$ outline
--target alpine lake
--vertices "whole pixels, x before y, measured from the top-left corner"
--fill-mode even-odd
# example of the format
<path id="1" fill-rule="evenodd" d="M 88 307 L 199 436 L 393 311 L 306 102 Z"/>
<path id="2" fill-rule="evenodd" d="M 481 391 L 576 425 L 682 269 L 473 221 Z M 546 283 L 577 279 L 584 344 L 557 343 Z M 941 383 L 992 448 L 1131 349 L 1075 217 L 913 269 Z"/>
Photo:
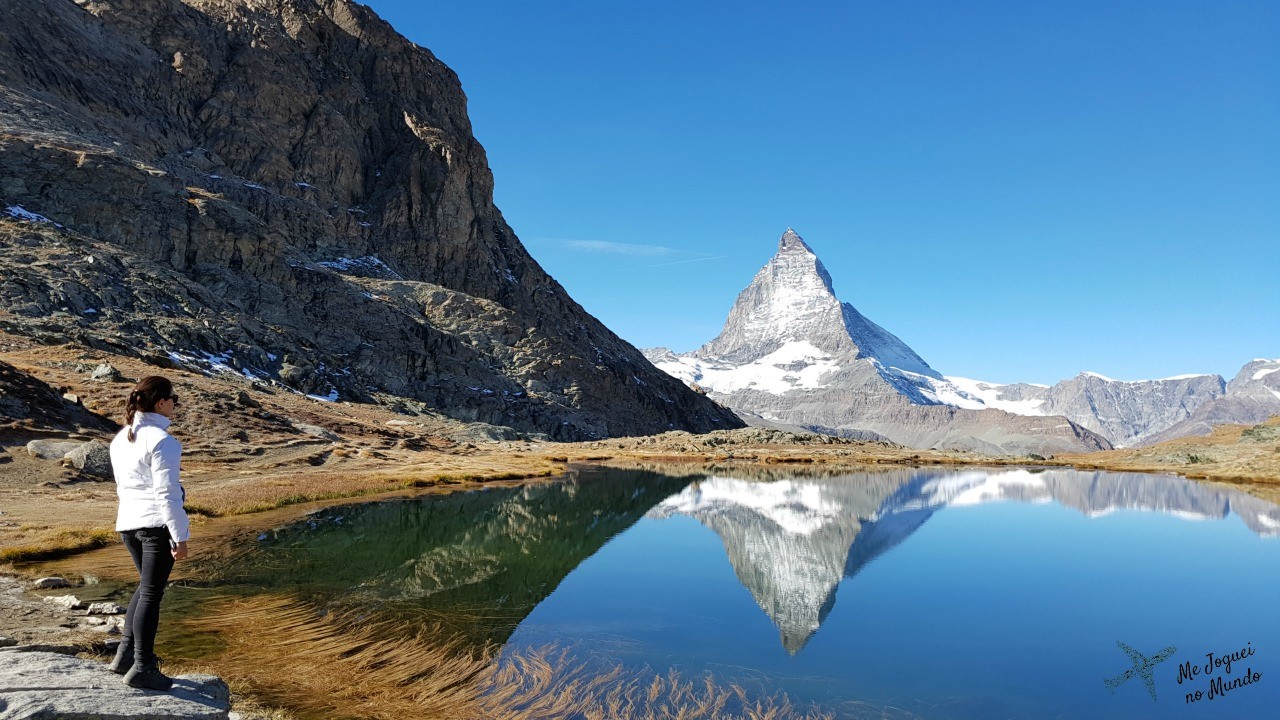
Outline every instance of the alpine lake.
<path id="1" fill-rule="evenodd" d="M 1228 488 L 1170 476 L 1052 469 L 914 469 L 826 474 L 785 469 L 751 474 L 727 470 L 671 475 L 642 470 L 584 469 L 557 481 L 331 507 L 255 537 L 244 551 L 222 563 L 215 580 L 172 587 L 166 605 L 187 631 L 161 631 L 170 653 L 229 651 L 205 622 L 214 600 L 285 597 L 295 620 L 333 623 L 361 636 L 330 662 L 334 673 L 379 673 L 379 661 L 345 669 L 342 661 L 377 643 L 448 637 L 448 651 L 465 655 L 486 647 L 493 663 L 541 652 L 550 674 L 566 670 L 646 689 L 646 678 L 680 676 L 700 685 L 738 688 L 721 696 L 720 717 L 751 717 L 751 698 L 785 695 L 784 708 L 838 718 L 1259 718 L 1280 716 L 1280 506 Z M 297 653 L 311 653 L 294 625 L 267 620 L 254 627 L 252 643 L 299 643 Z M 406 691 L 432 668 L 419 666 L 397 681 Z M 313 639 L 333 645 L 333 633 Z"/>

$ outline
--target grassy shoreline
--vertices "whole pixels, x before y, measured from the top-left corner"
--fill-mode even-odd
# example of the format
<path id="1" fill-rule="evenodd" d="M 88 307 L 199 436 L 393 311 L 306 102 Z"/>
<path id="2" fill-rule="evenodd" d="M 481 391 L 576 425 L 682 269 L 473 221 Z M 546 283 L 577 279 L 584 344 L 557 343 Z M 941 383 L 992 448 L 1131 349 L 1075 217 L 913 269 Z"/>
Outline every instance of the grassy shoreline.
<path id="1" fill-rule="evenodd" d="M 531 453 L 523 457 L 525 467 L 480 468 L 470 471 L 435 472 L 406 467 L 346 475 L 337 483 L 324 483 L 309 491 L 294 491 L 294 483 L 266 486 L 266 491 L 217 493 L 212 503 L 189 504 L 186 508 L 198 525 L 225 518 L 244 518 L 302 506 L 308 509 L 355 500 L 376 501 L 423 491 L 446 492 L 471 490 L 495 484 L 555 480 L 573 468 L 590 466 L 667 468 L 685 470 L 712 468 L 719 470 L 771 468 L 799 468 L 821 472 L 848 469 L 864 470 L 894 466 L 1007 467 L 1050 467 L 1117 472 L 1140 472 L 1177 475 L 1193 480 L 1226 484 L 1274 502 L 1280 501 L 1280 472 L 1267 476 L 1242 474 L 1233 466 L 1180 467 L 1146 458 L 1138 451 L 1110 451 L 1105 458 L 1095 454 L 1033 461 L 1014 457 L 967 456 L 914 452 L 864 458 L 806 446 L 784 447 L 747 447 L 732 455 L 721 452 L 670 452 L 664 449 L 641 451 L 627 448 L 610 455 L 592 454 L 597 448 L 577 448 L 568 453 Z M 54 560 L 104 547 L 117 541 L 113 528 L 69 524 L 51 527 L 30 542 L 0 545 L 0 563 L 20 564 Z"/>

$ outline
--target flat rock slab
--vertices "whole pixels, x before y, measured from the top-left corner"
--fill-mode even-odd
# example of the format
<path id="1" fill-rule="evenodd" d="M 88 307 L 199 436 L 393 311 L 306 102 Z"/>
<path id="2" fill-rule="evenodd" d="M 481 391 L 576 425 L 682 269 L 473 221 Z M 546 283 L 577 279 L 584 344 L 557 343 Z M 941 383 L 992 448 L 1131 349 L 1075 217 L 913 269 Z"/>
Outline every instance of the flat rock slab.
<path id="1" fill-rule="evenodd" d="M 69 452 L 78 448 L 85 443 L 74 441 L 52 440 L 39 439 L 30 441 L 26 447 L 27 451 L 31 456 L 43 459 L 61 459 Z"/>
<path id="2" fill-rule="evenodd" d="M 64 608 L 68 610 L 78 609 L 83 607 L 83 602 L 73 595 L 64 595 L 62 596 L 45 596 L 44 601 Z"/>
<path id="3" fill-rule="evenodd" d="M 17 648 L 0 649 L 0 720 L 23 718 L 38 720 L 61 718 L 80 720 L 226 720 L 230 709 L 230 695 L 226 684 L 218 677 L 207 675 L 187 675 L 174 677 L 174 688 L 168 692 L 139 690 L 124 685 L 121 677 L 109 671 L 106 663 L 59 654 L 40 652 L 24 652 Z"/>

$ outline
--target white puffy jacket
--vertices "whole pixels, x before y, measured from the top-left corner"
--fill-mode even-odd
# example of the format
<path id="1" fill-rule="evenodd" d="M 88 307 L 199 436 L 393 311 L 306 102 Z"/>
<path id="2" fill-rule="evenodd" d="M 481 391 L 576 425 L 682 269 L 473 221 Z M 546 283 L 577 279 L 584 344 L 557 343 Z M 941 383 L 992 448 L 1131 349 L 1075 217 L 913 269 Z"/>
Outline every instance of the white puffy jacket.
<path id="1" fill-rule="evenodd" d="M 174 543 L 189 540 L 189 520 L 183 506 L 185 493 L 179 479 L 181 443 L 167 432 L 171 420 L 157 413 L 137 412 L 132 425 L 136 439 L 131 443 L 127 437 L 128 428 L 121 430 L 110 444 L 110 454 L 119 500 L 116 530 L 123 531 L 166 526 Z"/>

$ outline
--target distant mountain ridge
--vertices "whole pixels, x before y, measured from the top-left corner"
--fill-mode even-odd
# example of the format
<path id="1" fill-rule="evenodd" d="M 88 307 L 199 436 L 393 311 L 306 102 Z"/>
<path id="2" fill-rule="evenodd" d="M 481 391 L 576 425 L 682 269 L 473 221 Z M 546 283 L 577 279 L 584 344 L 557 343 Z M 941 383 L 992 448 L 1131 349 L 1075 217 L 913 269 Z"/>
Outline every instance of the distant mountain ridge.
<path id="1" fill-rule="evenodd" d="M 1023 383 L 1002 385 L 952 377 L 946 379 L 969 395 L 966 407 L 995 407 L 1026 415 L 1061 415 L 1107 438 L 1118 446 L 1141 446 L 1181 437 L 1208 434 L 1215 424 L 1257 424 L 1280 412 L 1280 359 L 1256 359 L 1246 363 L 1229 383 L 1218 375 L 1186 375 L 1156 380 L 1120 381 L 1090 371 L 1051 386 L 1033 385 Z"/>
<path id="2" fill-rule="evenodd" d="M 883 438 L 914 447 L 935 447 L 1011 454 L 1077 452 L 1111 448 L 1107 440 L 1065 419 L 1018 415 L 995 409 L 972 409 L 956 405 L 960 401 L 982 405 L 946 379 L 901 340 L 835 296 L 831 276 L 811 248 L 789 227 L 779 240 L 778 251 L 739 295 L 720 334 L 694 352 L 679 355 L 663 347 L 646 351 L 646 357 L 661 369 L 705 389 L 710 397 L 741 412 L 776 422 L 839 435 Z"/>

